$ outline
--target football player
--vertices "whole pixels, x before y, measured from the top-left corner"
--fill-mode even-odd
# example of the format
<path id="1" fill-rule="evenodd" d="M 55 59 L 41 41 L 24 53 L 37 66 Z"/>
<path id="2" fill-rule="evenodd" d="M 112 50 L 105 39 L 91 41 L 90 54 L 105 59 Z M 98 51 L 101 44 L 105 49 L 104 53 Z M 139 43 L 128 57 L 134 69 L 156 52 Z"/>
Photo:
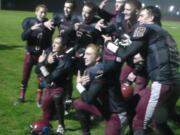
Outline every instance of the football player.
<path id="1" fill-rule="evenodd" d="M 42 4 L 38 5 L 37 4 L 35 11 L 35 17 L 27 17 L 27 18 L 23 20 L 22 25 L 23 29 L 22 38 L 23 41 L 26 41 L 27 45 L 26 47 L 24 60 L 22 78 L 20 92 L 19 99 L 18 97 L 18 102 L 20 103 L 25 101 L 25 96 L 27 88 L 28 83 L 33 65 L 36 65 L 39 57 L 41 55 L 42 51 L 43 50 L 49 48 L 51 45 L 52 39 L 52 35 L 54 31 L 53 29 L 51 30 L 50 30 L 45 27 L 44 26 L 44 22 L 48 20 L 46 17 L 47 12 L 47 8 L 46 5 Z"/>
<path id="2" fill-rule="evenodd" d="M 74 107 L 77 109 L 78 115 L 79 120 L 83 131 L 83 135 L 90 135 L 90 114 L 92 114 L 96 116 L 103 117 L 105 120 L 106 127 L 105 130 L 105 134 L 108 135 L 119 135 L 121 132 L 121 128 L 123 127 L 126 120 L 126 114 L 125 107 L 122 101 L 118 98 L 120 94 L 115 93 L 120 91 L 115 89 L 118 88 L 118 85 L 114 85 L 119 81 L 112 80 L 114 79 L 109 78 L 111 73 L 105 73 L 106 71 L 106 67 L 105 63 L 100 62 L 102 55 L 102 51 L 100 47 L 94 44 L 89 44 L 86 49 L 84 57 L 85 63 L 87 67 L 83 75 L 80 75 L 80 73 L 78 73 L 76 86 L 78 91 L 81 95 L 81 98 L 74 101 Z"/>
<path id="3" fill-rule="evenodd" d="M 45 91 L 42 101 L 43 119 L 49 122 L 52 118 L 53 114 L 56 114 L 58 121 L 59 125 L 58 126 L 57 133 L 63 134 L 64 132 L 64 95 L 66 80 L 67 77 L 69 72 L 72 65 L 72 61 L 71 57 L 67 56 L 65 53 L 65 45 L 63 45 L 63 38 L 59 37 L 56 37 L 53 41 L 52 45 L 52 49 L 42 53 L 42 54 L 39 58 L 39 62 L 36 68 L 36 72 L 44 77 L 44 82 L 42 83 L 46 84 Z"/>
<path id="4" fill-rule="evenodd" d="M 136 109 L 136 114 L 133 120 L 134 135 L 145 135 L 145 130 L 152 120 L 153 118 L 156 124 L 156 128 L 164 135 L 173 135 L 173 133 L 167 124 L 168 112 L 170 112 L 169 106 L 170 108 L 169 102 L 178 92 L 180 81 L 179 83 L 180 77 L 178 72 L 180 57 L 174 40 L 170 34 L 161 27 L 161 13 L 159 9 L 153 6 L 149 6 L 142 9 L 138 19 L 139 23 L 134 30 L 132 34 L 132 45 L 125 47 L 118 47 L 113 45 L 112 42 L 107 42 L 107 47 L 112 50 L 112 46 L 114 48 L 113 52 L 116 52 L 118 57 L 118 61 L 122 62 L 123 61 L 130 56 L 138 52 L 142 49 L 146 52 L 146 57 L 147 71 L 149 78 L 152 82 L 149 93 L 149 95 L 147 91 L 141 98 Z"/>
<path id="5" fill-rule="evenodd" d="M 76 31 L 76 44 L 78 47 L 75 55 L 76 57 L 77 62 L 76 67 L 77 65 L 76 69 L 81 70 L 83 73 L 84 67 L 85 69 L 84 63 L 83 56 L 86 46 L 90 43 L 102 44 L 102 39 L 99 31 L 95 29 L 95 25 L 96 23 L 99 19 L 95 17 L 96 11 L 97 8 L 95 4 L 91 2 L 85 2 L 85 4 L 83 6 L 81 14 L 82 18 L 81 22 L 75 24 L 74 27 Z"/>
<path id="6" fill-rule="evenodd" d="M 66 0 L 64 4 L 64 13 L 55 13 L 52 19 L 46 22 L 45 21 L 45 26 L 50 29 L 57 27 L 59 32 L 59 35 L 65 39 L 62 41 L 66 43 L 64 43 L 66 46 L 66 50 L 70 49 L 70 48 L 75 46 L 76 37 L 76 33 L 74 29 L 74 24 L 78 22 L 79 22 L 78 16 L 77 18 L 73 13 L 75 9 L 76 5 L 75 0 Z M 73 86 L 72 82 L 73 74 L 72 72 L 69 72 L 69 76 L 67 78 L 67 84 L 65 89 L 66 89 L 65 105 L 66 113 L 68 113 L 68 111 L 69 107 L 72 102 L 72 96 Z"/>

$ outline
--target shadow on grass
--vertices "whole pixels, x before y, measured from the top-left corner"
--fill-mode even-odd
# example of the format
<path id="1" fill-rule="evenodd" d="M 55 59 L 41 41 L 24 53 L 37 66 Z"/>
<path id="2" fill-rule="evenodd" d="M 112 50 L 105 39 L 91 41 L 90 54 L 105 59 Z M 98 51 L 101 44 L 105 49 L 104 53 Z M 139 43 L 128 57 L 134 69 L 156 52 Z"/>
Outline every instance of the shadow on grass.
<path id="1" fill-rule="evenodd" d="M 75 108 L 71 108 L 68 114 L 69 115 L 65 115 L 65 119 L 74 120 L 78 120 L 77 116 L 76 115 L 76 110 L 73 109 Z"/>
<path id="2" fill-rule="evenodd" d="M 79 127 L 75 128 L 65 128 L 66 131 L 74 131 L 81 130 L 81 128 Z"/>
<path id="3" fill-rule="evenodd" d="M 31 100 L 26 100 L 22 102 L 20 102 L 17 98 L 16 101 L 13 102 L 14 107 L 15 106 L 19 106 L 23 104 L 29 103 L 33 103 L 35 101 Z"/>
<path id="4" fill-rule="evenodd" d="M 0 44 L 0 50 L 10 50 L 18 48 L 25 48 L 21 45 L 6 45 Z"/>

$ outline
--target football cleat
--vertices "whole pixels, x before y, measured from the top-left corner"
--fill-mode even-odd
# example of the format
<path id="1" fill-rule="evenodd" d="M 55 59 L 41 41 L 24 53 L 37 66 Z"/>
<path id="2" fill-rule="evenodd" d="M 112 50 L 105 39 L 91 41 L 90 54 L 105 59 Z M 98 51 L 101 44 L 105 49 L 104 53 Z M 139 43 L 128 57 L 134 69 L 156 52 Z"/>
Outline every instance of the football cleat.
<path id="1" fill-rule="evenodd" d="M 64 134 L 64 127 L 62 125 L 58 125 L 58 127 L 56 131 L 57 134 L 62 135 Z"/>

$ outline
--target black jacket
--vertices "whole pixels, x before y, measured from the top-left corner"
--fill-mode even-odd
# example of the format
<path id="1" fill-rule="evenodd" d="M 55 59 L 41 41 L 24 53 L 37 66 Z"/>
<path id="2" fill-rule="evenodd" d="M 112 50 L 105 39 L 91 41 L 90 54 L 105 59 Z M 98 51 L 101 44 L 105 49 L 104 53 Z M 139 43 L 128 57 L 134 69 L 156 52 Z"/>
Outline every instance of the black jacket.
<path id="1" fill-rule="evenodd" d="M 41 21 L 40 21 L 35 17 L 29 17 L 25 19 L 24 20 L 22 23 L 23 32 L 22 35 L 22 40 L 26 41 L 27 43 L 27 48 L 26 46 L 27 51 L 31 54 L 41 54 L 42 50 L 44 50 L 50 47 L 51 46 L 52 38 L 52 37 L 54 30 L 51 30 L 51 31 L 44 27 L 43 23 L 49 19 L 45 19 Z M 35 30 L 31 30 L 31 27 L 36 24 L 41 24 L 40 28 Z"/>

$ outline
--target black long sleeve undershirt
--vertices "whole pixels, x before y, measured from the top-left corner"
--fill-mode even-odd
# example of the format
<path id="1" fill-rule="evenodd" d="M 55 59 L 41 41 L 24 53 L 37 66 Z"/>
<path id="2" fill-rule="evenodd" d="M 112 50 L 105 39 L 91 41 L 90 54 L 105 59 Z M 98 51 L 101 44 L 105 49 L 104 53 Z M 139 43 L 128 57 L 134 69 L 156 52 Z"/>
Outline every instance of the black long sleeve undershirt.
<path id="1" fill-rule="evenodd" d="M 133 41 L 132 45 L 125 47 L 120 47 L 117 52 L 117 56 L 121 58 L 121 61 L 124 61 L 128 58 L 136 54 L 140 51 L 140 48 L 141 50 L 144 45 L 144 42 L 140 41 Z"/>
<path id="2" fill-rule="evenodd" d="M 95 99 L 98 97 L 98 96 L 101 90 L 103 90 L 104 84 L 103 86 L 103 81 L 101 79 L 103 78 L 99 79 L 96 79 L 92 81 L 87 91 L 86 89 L 82 94 L 81 92 L 81 97 L 84 102 L 85 100 L 85 102 L 90 104 L 98 100 Z"/>

